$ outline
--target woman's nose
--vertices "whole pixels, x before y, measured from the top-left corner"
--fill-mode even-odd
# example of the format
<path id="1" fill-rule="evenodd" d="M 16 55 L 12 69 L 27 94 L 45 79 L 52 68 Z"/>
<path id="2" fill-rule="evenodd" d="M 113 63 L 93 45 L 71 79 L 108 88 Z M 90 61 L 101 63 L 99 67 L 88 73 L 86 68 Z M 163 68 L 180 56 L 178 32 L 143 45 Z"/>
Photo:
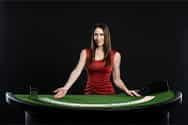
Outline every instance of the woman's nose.
<path id="1" fill-rule="evenodd" d="M 100 36 L 98 34 L 97 39 L 100 39 Z"/>

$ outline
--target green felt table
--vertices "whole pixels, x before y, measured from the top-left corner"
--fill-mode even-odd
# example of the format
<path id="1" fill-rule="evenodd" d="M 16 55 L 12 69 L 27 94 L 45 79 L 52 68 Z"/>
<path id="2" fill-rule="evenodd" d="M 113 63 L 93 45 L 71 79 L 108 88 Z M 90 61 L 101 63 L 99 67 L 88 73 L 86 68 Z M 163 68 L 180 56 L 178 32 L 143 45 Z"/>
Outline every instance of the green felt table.
<path id="1" fill-rule="evenodd" d="M 45 94 L 39 94 L 36 96 L 32 96 L 28 94 L 16 94 L 14 95 L 15 99 L 16 99 L 22 102 L 32 105 L 45 106 L 50 107 L 63 108 L 82 109 L 89 109 L 102 110 L 106 109 L 117 110 L 125 110 L 137 108 L 141 108 L 153 106 L 157 105 L 166 104 L 170 102 L 175 99 L 176 99 L 176 95 L 174 91 L 168 91 L 160 92 L 151 94 L 146 96 L 137 97 L 133 96 L 127 96 L 126 94 L 108 95 L 66 95 L 64 98 L 58 99 L 53 98 L 53 95 Z"/>
<path id="2" fill-rule="evenodd" d="M 20 110 L 24 111 L 25 115 L 25 121 L 26 125 L 39 125 L 48 123 L 52 123 L 52 125 L 55 123 L 70 122 L 70 121 L 75 123 L 82 122 L 88 124 L 94 120 L 97 122 L 105 121 L 108 125 L 109 118 L 112 117 L 116 121 L 121 119 L 123 123 L 131 123 L 136 121 L 140 123 L 141 122 L 146 123 L 144 122 L 149 122 L 166 123 L 169 125 L 169 118 L 173 118 L 173 110 L 182 100 L 182 94 L 180 91 L 170 90 L 160 91 L 156 92 L 148 93 L 141 97 L 129 96 L 124 93 L 112 95 L 88 95 L 68 94 L 63 98 L 59 99 L 55 99 L 52 94 L 42 94 L 40 93 L 32 95 L 30 94 L 22 94 L 10 92 L 6 92 L 6 102 L 9 104 L 15 104 L 20 107 Z M 80 115 L 81 119 L 77 117 Z"/>

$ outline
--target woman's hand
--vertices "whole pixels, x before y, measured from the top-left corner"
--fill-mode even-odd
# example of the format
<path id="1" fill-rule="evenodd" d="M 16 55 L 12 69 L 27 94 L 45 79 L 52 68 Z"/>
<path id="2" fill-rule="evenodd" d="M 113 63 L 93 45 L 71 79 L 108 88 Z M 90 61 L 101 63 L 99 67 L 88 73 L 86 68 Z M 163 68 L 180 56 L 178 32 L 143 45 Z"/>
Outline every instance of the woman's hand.
<path id="1" fill-rule="evenodd" d="M 68 91 L 68 89 L 64 87 L 59 87 L 61 88 L 58 88 L 52 92 L 56 93 L 54 96 L 54 98 L 59 99 L 59 98 L 63 98 L 66 94 Z"/>
<path id="2" fill-rule="evenodd" d="M 125 92 L 130 96 L 138 96 L 138 97 L 142 95 L 138 94 L 135 90 L 129 90 Z"/>

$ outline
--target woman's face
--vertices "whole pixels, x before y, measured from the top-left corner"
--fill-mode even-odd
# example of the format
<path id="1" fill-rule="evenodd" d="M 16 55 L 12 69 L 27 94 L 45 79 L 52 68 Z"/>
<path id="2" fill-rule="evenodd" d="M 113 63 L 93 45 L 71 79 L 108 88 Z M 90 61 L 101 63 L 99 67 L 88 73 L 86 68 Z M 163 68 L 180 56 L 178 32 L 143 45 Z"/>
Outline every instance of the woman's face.
<path id="1" fill-rule="evenodd" d="M 104 45 L 104 32 L 102 28 L 96 28 L 94 32 L 94 40 L 97 46 L 99 47 Z"/>

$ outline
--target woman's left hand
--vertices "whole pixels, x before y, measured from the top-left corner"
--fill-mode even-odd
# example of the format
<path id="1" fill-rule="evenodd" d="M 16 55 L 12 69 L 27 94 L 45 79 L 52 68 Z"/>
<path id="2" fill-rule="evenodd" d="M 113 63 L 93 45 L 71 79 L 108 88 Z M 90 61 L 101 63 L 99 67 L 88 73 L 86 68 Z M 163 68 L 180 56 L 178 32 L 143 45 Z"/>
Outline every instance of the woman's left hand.
<path id="1" fill-rule="evenodd" d="M 128 90 L 126 93 L 130 96 L 138 96 L 138 97 L 142 95 L 138 94 L 135 90 Z"/>

